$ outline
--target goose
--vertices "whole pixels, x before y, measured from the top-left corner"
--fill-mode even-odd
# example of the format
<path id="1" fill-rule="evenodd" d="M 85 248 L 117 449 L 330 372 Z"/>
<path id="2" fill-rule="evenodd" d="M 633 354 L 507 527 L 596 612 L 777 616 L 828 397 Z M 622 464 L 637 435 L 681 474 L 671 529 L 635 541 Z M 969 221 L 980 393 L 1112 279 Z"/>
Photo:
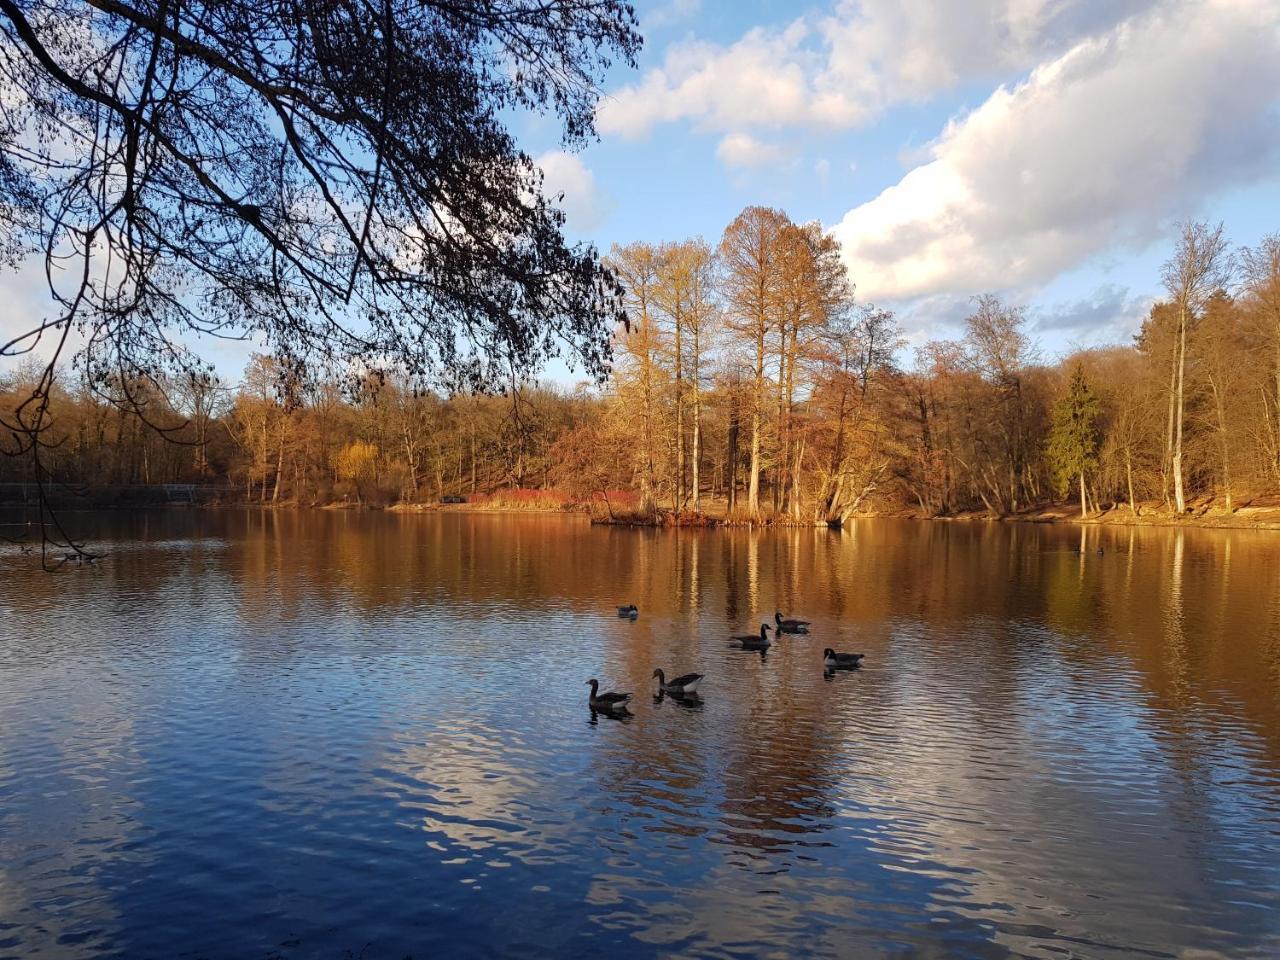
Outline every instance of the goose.
<path id="1" fill-rule="evenodd" d="M 807 633 L 811 622 L 797 619 L 784 619 L 779 611 L 775 611 L 775 620 L 777 624 L 777 631 L 780 633 Z"/>
<path id="2" fill-rule="evenodd" d="M 619 617 L 628 617 L 635 620 L 638 616 L 638 608 L 633 604 L 626 606 L 617 606 L 617 613 Z"/>
<path id="3" fill-rule="evenodd" d="M 664 671 L 656 667 L 652 676 L 658 679 L 660 690 L 677 696 L 695 694 L 701 680 L 705 678 L 703 674 L 691 673 L 676 677 L 669 681 L 665 677 Z"/>
<path id="4" fill-rule="evenodd" d="M 857 669 L 866 654 L 836 653 L 832 648 L 825 648 L 823 652 L 824 658 L 824 667 L 829 670 L 842 669 Z"/>
<path id="5" fill-rule="evenodd" d="M 742 649 L 759 650 L 766 650 L 772 643 L 767 633 L 771 628 L 766 624 L 761 624 L 759 635 L 740 635 L 731 637 L 730 641 L 739 645 Z"/>
<path id="6" fill-rule="evenodd" d="M 599 681 L 593 678 L 585 682 L 592 688 L 589 697 L 589 706 L 594 710 L 611 713 L 627 711 L 627 703 L 631 698 L 631 693 L 615 692 L 610 691 L 602 693 L 598 692 Z"/>

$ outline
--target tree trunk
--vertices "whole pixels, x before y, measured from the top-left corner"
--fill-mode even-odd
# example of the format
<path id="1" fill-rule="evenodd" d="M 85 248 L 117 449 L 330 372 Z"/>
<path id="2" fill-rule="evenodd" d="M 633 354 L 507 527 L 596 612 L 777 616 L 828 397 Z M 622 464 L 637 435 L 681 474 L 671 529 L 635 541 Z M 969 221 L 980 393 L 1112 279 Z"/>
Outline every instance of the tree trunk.
<path id="1" fill-rule="evenodd" d="M 790 513 L 793 519 L 799 520 L 801 515 L 802 473 L 802 463 L 805 450 L 805 443 L 801 438 L 790 472 L 791 478 L 789 506 Z"/>
<path id="2" fill-rule="evenodd" d="M 701 502 L 700 498 L 701 480 L 700 470 L 701 454 L 701 413 L 700 396 L 695 382 L 693 414 L 692 443 L 692 485 L 693 507 L 695 513 L 701 513 Z"/>
<path id="3" fill-rule="evenodd" d="M 1126 458 L 1126 474 L 1129 503 L 1133 516 L 1137 517 L 1139 513 L 1134 492 L 1131 457 L 1131 452 L 1130 448 L 1126 446 L 1125 452 Z"/>
<path id="4" fill-rule="evenodd" d="M 473 418 L 471 425 L 471 435 L 470 492 L 473 496 L 477 491 L 477 464 L 476 460 L 477 454 L 476 426 Z"/>
<path id="5" fill-rule="evenodd" d="M 283 473 L 283 461 L 285 442 L 285 421 L 282 415 L 279 440 L 275 479 L 273 488 L 272 503 L 278 502 L 281 486 L 281 481 Z"/>
<path id="6" fill-rule="evenodd" d="M 1088 505 L 1084 471 L 1082 470 L 1079 475 L 1080 496 L 1081 508 L 1081 513 L 1082 519 L 1087 519 L 1088 515 Z"/>
<path id="7" fill-rule="evenodd" d="M 416 501 L 418 498 L 418 488 L 416 462 L 416 458 L 414 452 L 414 447 L 411 441 L 410 431 L 406 425 L 403 434 L 403 439 L 409 476 L 411 496 Z"/>
<path id="8" fill-rule="evenodd" d="M 683 510 L 687 502 L 685 451 L 684 432 L 683 374 L 682 320 L 678 310 L 675 316 L 675 397 L 676 417 L 675 430 L 676 452 L 676 467 L 677 475 L 675 487 L 676 510 Z"/>
<path id="9" fill-rule="evenodd" d="M 750 458 L 748 486 L 748 511 L 754 517 L 759 513 L 759 492 L 760 452 L 761 444 L 760 439 L 761 417 L 758 391 L 753 405 L 751 425 Z"/>
<path id="10" fill-rule="evenodd" d="M 783 509 L 786 484 L 786 473 L 789 460 L 789 441 L 785 412 L 785 389 L 787 354 L 787 323 L 784 314 L 779 324 L 779 366 L 778 371 L 776 444 L 774 478 L 774 487 L 772 494 L 774 513 L 781 513 Z"/>
<path id="11" fill-rule="evenodd" d="M 1223 393 L 1215 376 L 1209 376 L 1209 382 L 1214 396 L 1218 425 L 1219 442 L 1222 465 L 1222 477 L 1225 505 L 1228 512 L 1233 512 L 1233 498 L 1232 494 L 1229 447 L 1227 436 Z"/>
<path id="12" fill-rule="evenodd" d="M 1186 350 L 1186 342 L 1187 310 L 1184 304 L 1180 309 L 1176 402 L 1176 420 L 1174 434 L 1174 447 L 1173 464 L 1175 503 L 1178 514 L 1185 514 L 1186 506 L 1182 465 L 1183 443 L 1184 389 Z"/>
<path id="13" fill-rule="evenodd" d="M 759 515 L 759 490 L 761 447 L 762 409 L 764 398 L 764 377 L 765 333 L 766 317 L 760 316 L 757 320 L 757 338 L 754 383 L 753 387 L 749 475 L 748 486 L 748 511 L 754 520 Z"/>
<path id="14" fill-rule="evenodd" d="M 732 513 L 737 507 L 737 487 L 736 483 L 738 456 L 739 426 L 739 415 L 737 399 L 732 398 L 730 408 L 730 420 L 727 432 L 727 460 L 725 469 L 726 477 L 728 511 Z"/>
<path id="15" fill-rule="evenodd" d="M 1178 365 L 1178 352 L 1175 341 L 1175 345 L 1172 356 L 1168 402 L 1165 451 L 1161 464 L 1161 479 L 1162 493 L 1165 503 L 1166 509 L 1172 509 L 1172 504 L 1170 499 L 1169 478 L 1173 455 L 1173 444 L 1175 417 L 1177 375 Z"/>

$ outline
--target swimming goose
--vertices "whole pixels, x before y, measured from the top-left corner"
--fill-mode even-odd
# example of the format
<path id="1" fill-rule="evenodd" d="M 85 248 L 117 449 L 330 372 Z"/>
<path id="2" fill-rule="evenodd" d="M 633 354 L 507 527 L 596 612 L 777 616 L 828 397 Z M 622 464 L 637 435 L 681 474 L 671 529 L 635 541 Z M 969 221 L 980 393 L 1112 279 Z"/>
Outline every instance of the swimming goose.
<path id="1" fill-rule="evenodd" d="M 611 692 L 598 693 L 599 681 L 593 678 L 586 682 L 591 686 L 591 692 L 589 696 L 589 706 L 594 710 L 606 712 L 623 712 L 627 710 L 627 703 L 631 698 L 631 693 Z"/>
<path id="2" fill-rule="evenodd" d="M 766 650 L 772 642 L 766 633 L 771 629 L 767 624 L 761 624 L 759 635 L 740 635 L 731 637 L 730 641 L 739 645 L 742 649 L 759 650 Z"/>
<path id="3" fill-rule="evenodd" d="M 633 604 L 626 606 L 621 606 L 617 607 L 617 613 L 619 617 L 628 617 L 635 620 L 638 616 L 638 608 Z"/>
<path id="4" fill-rule="evenodd" d="M 777 630 L 781 633 L 807 633 L 811 622 L 797 619 L 784 619 L 780 612 L 775 611 L 775 620 L 777 624 Z"/>
<path id="5" fill-rule="evenodd" d="M 698 686 L 704 675 L 696 673 L 691 673 L 680 676 L 667 681 L 663 669 L 656 668 L 652 675 L 659 680 L 659 688 L 663 691 L 678 696 L 696 693 Z"/>
<path id="6" fill-rule="evenodd" d="M 842 669 L 857 669 L 866 654 L 836 653 L 832 648 L 825 648 L 823 652 L 824 658 L 824 667 L 829 670 Z"/>

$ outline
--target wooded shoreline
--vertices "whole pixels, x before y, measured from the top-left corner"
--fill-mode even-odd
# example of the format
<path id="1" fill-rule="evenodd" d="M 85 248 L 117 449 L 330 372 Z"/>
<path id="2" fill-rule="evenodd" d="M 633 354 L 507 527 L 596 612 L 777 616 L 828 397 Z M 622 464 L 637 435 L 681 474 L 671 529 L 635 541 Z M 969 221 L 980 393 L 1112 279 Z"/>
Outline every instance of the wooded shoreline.
<path id="1" fill-rule="evenodd" d="M 691 515 L 660 511 L 647 517 L 625 512 L 612 517 L 593 511 L 588 504 L 567 504 L 559 506 L 475 503 L 401 502 L 387 504 L 334 501 L 322 503 L 302 503 L 290 500 L 264 503 L 251 500 L 217 499 L 206 501 L 129 501 L 59 502 L 56 508 L 63 513 L 133 510 L 193 509 L 202 510 L 250 509 L 270 511 L 319 510 L 418 514 L 453 513 L 504 516 L 538 516 L 559 515 L 589 518 L 595 525 L 663 529 L 791 528 L 796 529 L 840 528 L 839 524 L 799 521 L 785 516 L 749 518 L 709 514 Z M 1047 504 L 1007 515 L 993 515 L 983 511 L 963 511 L 945 515 L 932 515 L 910 508 L 869 510 L 852 516 L 849 521 L 876 519 L 924 521 L 951 523 L 1016 523 L 1095 526 L 1164 527 L 1170 528 L 1280 530 L 1280 501 L 1241 506 L 1230 512 L 1219 506 L 1201 505 L 1180 517 L 1156 503 L 1140 504 L 1137 516 L 1127 504 L 1119 504 L 1082 518 L 1076 504 Z M 0 513 L 16 516 L 23 513 L 29 505 L 0 497 Z"/>
<path id="2" fill-rule="evenodd" d="M 608 257 L 623 282 L 630 323 L 615 333 L 609 381 L 576 389 L 515 381 L 506 394 L 432 391 L 394 367 L 371 367 L 347 376 L 332 370 L 294 371 L 274 357 L 253 356 L 238 386 L 211 377 L 55 383 L 42 407 L 49 419 L 38 459 L 0 456 L 0 483 L 84 492 L 91 505 L 156 486 L 209 486 L 233 502 L 392 505 L 459 498 L 523 510 L 591 504 L 615 521 L 699 525 L 724 518 L 818 526 L 866 515 L 1052 519 L 1067 496 L 1080 510 L 1165 515 L 1168 523 L 1241 524 L 1236 509 L 1264 503 L 1280 508 L 1280 233 L 1239 254 L 1240 278 L 1228 283 L 1230 252 L 1221 228 L 1194 223 L 1181 229 L 1165 273 L 1196 275 L 1195 292 L 1173 283 L 1153 306 L 1134 341 L 1046 361 L 1036 347 L 1026 311 L 988 295 L 976 298 L 959 339 L 928 341 L 907 366 L 901 331 L 891 313 L 856 301 L 830 237 L 777 211 L 752 207 L 729 225 L 717 250 L 700 241 L 626 245 Z M 41 384 L 38 368 L 0 375 L 0 419 L 11 420 Z M 145 418 L 116 403 L 121 395 L 148 401 Z"/>

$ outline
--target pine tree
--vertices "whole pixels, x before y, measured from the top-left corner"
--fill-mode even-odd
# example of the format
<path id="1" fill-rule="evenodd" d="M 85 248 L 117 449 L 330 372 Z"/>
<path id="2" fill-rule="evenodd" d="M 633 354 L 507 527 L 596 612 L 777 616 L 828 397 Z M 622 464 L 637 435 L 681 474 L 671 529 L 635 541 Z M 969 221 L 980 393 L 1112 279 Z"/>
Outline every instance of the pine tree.
<path id="1" fill-rule="evenodd" d="M 1066 394 L 1054 406 L 1051 430 L 1047 445 L 1047 453 L 1060 494 L 1064 495 L 1071 481 L 1078 477 L 1079 481 L 1082 517 L 1088 517 L 1088 506 L 1085 480 L 1086 472 L 1096 467 L 1098 461 L 1099 433 L 1097 423 L 1100 410 L 1099 400 L 1093 392 L 1081 365 L 1077 364 L 1073 369 Z"/>

